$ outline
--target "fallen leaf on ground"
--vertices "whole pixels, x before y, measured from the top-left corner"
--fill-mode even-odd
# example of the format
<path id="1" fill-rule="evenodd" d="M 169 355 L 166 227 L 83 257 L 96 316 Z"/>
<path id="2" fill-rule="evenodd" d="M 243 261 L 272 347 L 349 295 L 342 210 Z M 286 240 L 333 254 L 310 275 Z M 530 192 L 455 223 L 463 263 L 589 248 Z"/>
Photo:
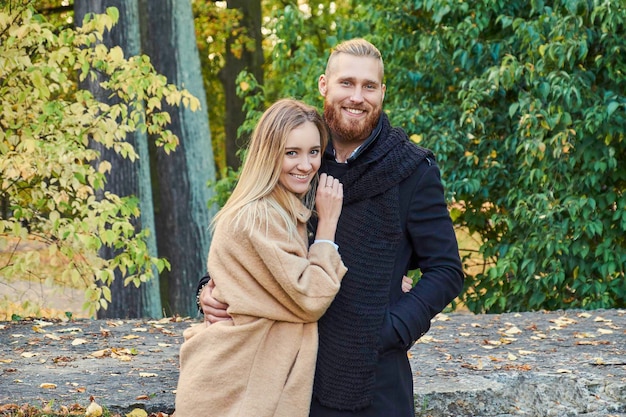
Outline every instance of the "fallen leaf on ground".
<path id="1" fill-rule="evenodd" d="M 612 343 L 608 341 L 597 340 L 593 341 L 589 341 L 583 340 L 585 341 L 577 341 L 576 340 L 575 345 L 590 345 L 594 346 L 603 345 L 608 345 Z"/>
<path id="2" fill-rule="evenodd" d="M 574 332 L 574 337 L 577 338 L 595 338 L 596 336 L 592 334 L 585 332 Z"/>
<path id="3" fill-rule="evenodd" d="M 75 333 L 82 332 L 82 329 L 75 327 L 71 327 L 73 328 L 57 329 L 57 332 L 68 333 Z"/>
<path id="4" fill-rule="evenodd" d="M 147 417 L 148 415 L 146 411 L 142 409 L 136 408 L 126 415 L 126 417 Z"/>
<path id="5" fill-rule="evenodd" d="M 90 353 L 88 356 L 96 358 L 102 358 L 100 357 L 110 356 L 110 352 L 111 353 L 109 349 L 103 349 Z"/>
<path id="6" fill-rule="evenodd" d="M 598 316 L 594 319 L 594 322 L 610 322 L 613 320 L 602 318 L 604 317 Z"/>
<path id="7" fill-rule="evenodd" d="M 10 411 L 14 411 L 20 408 L 19 407 L 17 404 L 6 404 L 4 405 L 0 405 L 0 413 L 4 413 Z"/>
<path id="8" fill-rule="evenodd" d="M 521 334 L 522 332 L 523 331 L 518 328 L 519 327 L 513 326 L 511 328 L 507 329 L 504 333 L 508 335 L 510 335 Z"/>
<path id="9" fill-rule="evenodd" d="M 101 416 L 103 412 L 103 407 L 98 404 L 94 401 L 93 397 L 91 397 L 91 402 L 87 408 L 86 407 L 85 416 L 88 417 L 97 417 Z"/>
<path id="10" fill-rule="evenodd" d="M 550 320 L 550 322 L 555 323 L 557 326 L 556 330 L 557 329 L 567 327 L 568 325 L 577 323 L 577 321 L 573 319 L 564 316 L 558 317 L 560 318 Z"/>

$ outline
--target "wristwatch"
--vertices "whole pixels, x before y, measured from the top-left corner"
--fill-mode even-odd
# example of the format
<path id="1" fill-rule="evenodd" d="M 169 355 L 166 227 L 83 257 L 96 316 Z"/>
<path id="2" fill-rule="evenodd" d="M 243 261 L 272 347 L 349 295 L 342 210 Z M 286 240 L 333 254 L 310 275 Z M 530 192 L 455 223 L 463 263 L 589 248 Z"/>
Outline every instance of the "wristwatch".
<path id="1" fill-rule="evenodd" d="M 207 274 L 201 278 L 198 284 L 198 286 L 196 294 L 196 303 L 198 311 L 203 314 L 203 313 L 200 302 L 200 296 L 202 292 L 210 280 L 210 276 Z"/>

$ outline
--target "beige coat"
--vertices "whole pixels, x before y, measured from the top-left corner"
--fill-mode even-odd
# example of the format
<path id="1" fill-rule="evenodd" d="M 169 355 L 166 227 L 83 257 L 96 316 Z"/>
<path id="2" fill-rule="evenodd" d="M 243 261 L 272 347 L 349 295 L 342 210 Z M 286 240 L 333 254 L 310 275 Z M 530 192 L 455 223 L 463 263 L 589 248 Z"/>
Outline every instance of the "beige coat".
<path id="1" fill-rule="evenodd" d="M 282 221 L 276 218 L 267 229 L 257 230 L 251 235 L 229 225 L 217 225 L 209 254 L 208 270 L 216 285 L 213 296 L 229 305 L 228 311 L 234 320 L 210 325 L 199 324 L 187 329 L 180 353 L 180 375 L 176 396 L 176 417 L 307 417 L 309 413 L 318 343 L 317 322 L 335 297 L 346 269 L 332 243 L 319 242 L 308 248 L 305 224 L 298 224 L 299 239 L 287 240 L 287 230 Z"/>

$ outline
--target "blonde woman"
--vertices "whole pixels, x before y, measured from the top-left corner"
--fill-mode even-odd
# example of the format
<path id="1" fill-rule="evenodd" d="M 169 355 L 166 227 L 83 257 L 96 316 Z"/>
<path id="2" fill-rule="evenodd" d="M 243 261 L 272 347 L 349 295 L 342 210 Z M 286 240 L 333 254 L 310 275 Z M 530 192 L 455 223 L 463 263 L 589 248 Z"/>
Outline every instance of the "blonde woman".
<path id="1" fill-rule="evenodd" d="M 334 299 L 346 270 L 334 242 L 337 223 L 342 209 L 343 187 L 338 180 L 325 174 L 317 177 L 328 136 L 322 119 L 316 109 L 296 100 L 283 99 L 271 106 L 262 116 L 253 134 L 239 180 L 231 196 L 212 224 L 214 233 L 208 260 L 208 271 L 215 286 L 212 296 L 229 306 L 228 313 L 232 319 L 209 325 L 202 323 L 186 329 L 180 353 L 180 375 L 176 397 L 176 417 L 293 417 L 308 417 L 318 345 L 317 322 Z M 306 225 L 314 205 L 318 219 L 315 241 L 309 248 Z"/>

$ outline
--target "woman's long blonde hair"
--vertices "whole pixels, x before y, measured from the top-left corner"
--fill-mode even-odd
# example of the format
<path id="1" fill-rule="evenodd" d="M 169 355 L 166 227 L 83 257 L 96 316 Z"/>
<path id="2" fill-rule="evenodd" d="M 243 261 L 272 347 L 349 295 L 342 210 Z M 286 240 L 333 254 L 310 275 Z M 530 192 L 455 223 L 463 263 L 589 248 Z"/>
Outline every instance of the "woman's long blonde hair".
<path id="1" fill-rule="evenodd" d="M 312 122 L 320 132 L 321 150 L 323 152 L 328 142 L 328 133 L 321 116 L 315 108 L 295 99 L 281 99 L 268 108 L 264 113 L 256 126 L 252 136 L 237 184 L 227 202 L 213 219 L 212 228 L 220 221 L 236 222 L 237 226 L 251 231 L 256 227 L 267 226 L 268 216 L 268 209 L 273 208 L 279 213 L 291 234 L 295 236 L 297 221 L 307 221 L 313 207 L 315 190 L 317 182 L 317 174 L 307 193 L 297 196 L 283 187 L 279 182 L 283 163 L 287 138 L 290 132 L 306 122 Z M 302 201 L 307 208 L 307 212 L 302 213 Z"/>

